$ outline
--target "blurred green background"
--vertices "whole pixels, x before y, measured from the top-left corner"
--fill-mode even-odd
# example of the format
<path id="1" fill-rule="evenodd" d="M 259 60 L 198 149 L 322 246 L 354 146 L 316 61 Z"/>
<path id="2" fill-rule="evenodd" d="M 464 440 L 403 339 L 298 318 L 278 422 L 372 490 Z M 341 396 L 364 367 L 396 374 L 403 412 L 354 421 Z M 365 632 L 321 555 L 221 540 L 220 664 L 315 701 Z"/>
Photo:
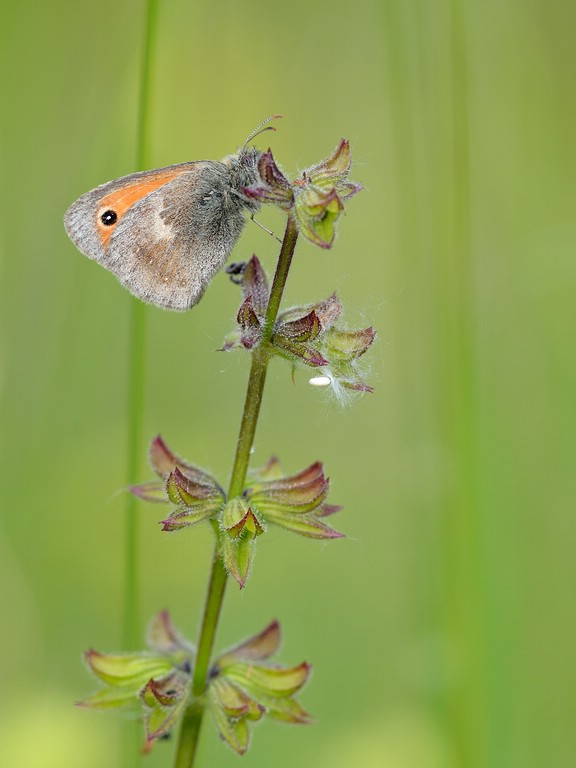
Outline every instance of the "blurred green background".
<path id="1" fill-rule="evenodd" d="M 338 290 L 351 328 L 374 323 L 380 336 L 369 358 L 375 394 L 357 397 L 343 408 L 278 362 L 272 368 L 255 448 L 256 464 L 277 452 L 289 472 L 321 458 L 333 482 L 331 500 L 346 506 L 335 523 L 349 538 L 323 544 L 272 531 L 261 541 L 252 577 L 243 593 L 230 587 L 217 643 L 221 649 L 280 618 L 284 631 L 283 663 L 313 662 L 315 675 L 301 699 L 318 721 L 310 728 L 257 725 L 246 766 L 335 768 L 567 768 L 576 764 L 574 583 L 575 251 L 575 4 L 540 0 L 392 0 L 318 2 L 161 2 L 152 88 L 150 167 L 226 155 L 265 117 L 277 111 L 286 117 L 256 143 L 272 151 L 291 175 L 329 154 L 342 136 L 351 139 L 355 179 L 367 189 L 349 203 L 332 252 L 300 242 L 288 287 L 287 302 L 314 301 Z M 84 649 L 118 650 L 121 646 L 122 568 L 130 298 L 110 274 L 77 253 L 62 229 L 63 211 L 81 192 L 134 170 L 143 2 L 3 2 L 0 23 L 2 70 L 1 336 L 0 357 L 2 512 L 0 523 L 1 678 L 0 764 L 8 768 L 124 766 L 118 752 L 124 722 L 71 706 L 94 687 L 80 660 Z M 232 324 L 238 302 L 237 290 L 220 274 L 199 306 L 184 315 L 148 309 L 145 441 L 160 431 L 176 450 L 225 479 L 230 469 L 247 376 L 248 355 L 215 353 Z M 161 536 L 157 508 L 141 505 L 142 621 L 167 606 L 178 626 L 195 639 L 212 549 L 208 528 Z M 250 223 L 232 257 L 243 260 L 255 252 L 272 270 L 277 249 L 271 237 Z M 199 766 L 234 766 L 239 762 L 205 723 Z M 170 766 L 173 742 L 159 744 L 145 765 Z M 281 234 L 282 214 L 264 209 L 259 220 Z M 149 479 L 143 443 L 140 480 Z"/>

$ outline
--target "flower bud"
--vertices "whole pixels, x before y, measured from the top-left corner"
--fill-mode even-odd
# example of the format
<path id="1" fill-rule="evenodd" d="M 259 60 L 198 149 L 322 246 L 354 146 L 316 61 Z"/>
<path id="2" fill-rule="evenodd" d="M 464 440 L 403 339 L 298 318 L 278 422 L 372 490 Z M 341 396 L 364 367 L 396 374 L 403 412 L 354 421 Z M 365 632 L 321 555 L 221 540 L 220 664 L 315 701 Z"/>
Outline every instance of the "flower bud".
<path id="1" fill-rule="evenodd" d="M 233 498 L 225 506 L 222 514 L 220 543 L 224 563 L 228 572 L 238 582 L 240 589 L 244 587 L 249 574 L 255 551 L 255 539 L 264 532 L 264 528 L 244 498 Z"/>

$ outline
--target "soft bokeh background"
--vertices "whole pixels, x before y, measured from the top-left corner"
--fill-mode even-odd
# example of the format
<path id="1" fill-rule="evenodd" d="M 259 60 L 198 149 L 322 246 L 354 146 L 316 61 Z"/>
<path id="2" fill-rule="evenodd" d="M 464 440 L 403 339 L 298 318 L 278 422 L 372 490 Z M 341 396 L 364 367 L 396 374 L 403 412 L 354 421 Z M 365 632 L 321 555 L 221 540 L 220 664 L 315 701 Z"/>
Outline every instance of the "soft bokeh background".
<path id="1" fill-rule="evenodd" d="M 312 301 L 339 290 L 351 327 L 374 323 L 380 335 L 369 361 L 376 390 L 343 408 L 277 362 L 272 369 L 256 445 L 255 462 L 277 452 L 290 471 L 320 457 L 333 480 L 332 500 L 347 508 L 336 521 L 349 538 L 324 545 L 272 531 L 261 543 L 252 577 L 245 592 L 230 588 L 217 644 L 222 648 L 280 618 L 284 628 L 283 663 L 312 660 L 316 672 L 301 701 L 318 719 L 313 727 L 297 729 L 271 724 L 258 725 L 246 765 L 387 768 L 567 768 L 576 764 L 574 613 L 575 221 L 574 3 L 537 0 L 336 0 L 332 3 L 204 2 L 161 2 L 153 81 L 150 167 L 226 155 L 265 117 L 281 111 L 278 131 L 257 140 L 292 174 L 327 155 L 343 135 L 352 141 L 354 176 L 367 190 L 350 202 L 331 253 L 301 242 L 288 288 L 288 302 Z M 79 194 L 102 182 L 133 171 L 143 2 L 23 2 L 2 4 L 2 227 L 0 384 L 2 469 L 0 540 L 1 676 L 0 763 L 8 768 L 120 768 L 121 721 L 73 708 L 72 702 L 93 688 L 79 658 L 85 648 L 120 649 L 123 527 L 130 298 L 106 272 L 77 253 L 61 227 L 63 211 Z M 247 374 L 248 355 L 216 353 L 237 309 L 237 291 L 219 275 L 201 305 L 186 315 L 148 310 L 145 439 L 160 431 L 177 450 L 225 478 L 230 469 Z M 161 536 L 157 508 L 141 506 L 142 619 L 167 606 L 184 632 L 195 638 L 212 548 L 208 528 Z M 277 246 L 261 229 L 249 224 L 233 257 L 239 261 L 255 251 L 271 270 Z M 206 723 L 199 766 L 239 765 Z M 160 743 L 146 766 L 170 766 L 173 745 Z M 281 233 L 281 213 L 266 209 L 259 220 Z M 143 460 L 139 481 L 150 477 Z"/>

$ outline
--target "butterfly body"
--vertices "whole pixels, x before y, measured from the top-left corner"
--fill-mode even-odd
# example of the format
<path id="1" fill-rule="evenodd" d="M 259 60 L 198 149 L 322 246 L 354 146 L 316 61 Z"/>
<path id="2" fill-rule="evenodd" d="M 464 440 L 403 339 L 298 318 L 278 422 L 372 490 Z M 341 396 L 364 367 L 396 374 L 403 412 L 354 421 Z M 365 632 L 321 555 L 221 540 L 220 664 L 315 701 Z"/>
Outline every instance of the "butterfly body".
<path id="1" fill-rule="evenodd" d="M 260 204 L 244 194 L 243 190 L 258 181 L 258 163 L 261 153 L 254 148 L 245 148 L 221 161 L 198 161 L 132 174 L 104 184 L 81 196 L 65 213 L 65 230 L 81 252 L 111 271 L 130 292 L 144 301 L 172 310 L 186 310 L 199 301 L 212 277 L 225 263 L 244 226 L 246 212 L 255 212 Z"/>

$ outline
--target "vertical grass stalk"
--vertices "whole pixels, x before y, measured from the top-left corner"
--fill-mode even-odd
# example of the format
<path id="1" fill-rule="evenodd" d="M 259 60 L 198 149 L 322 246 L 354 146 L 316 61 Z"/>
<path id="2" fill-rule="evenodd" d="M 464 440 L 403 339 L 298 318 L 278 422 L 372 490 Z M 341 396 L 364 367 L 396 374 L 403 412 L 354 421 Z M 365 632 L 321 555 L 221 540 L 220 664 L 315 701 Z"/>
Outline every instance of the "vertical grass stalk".
<path id="1" fill-rule="evenodd" d="M 142 426 L 144 406 L 146 322 L 146 305 L 136 299 L 131 299 L 130 308 L 128 343 L 129 347 L 127 445 L 127 483 L 132 484 L 138 475 L 142 450 Z M 138 583 L 139 563 L 138 551 L 139 543 L 138 519 L 136 513 L 137 499 L 131 494 L 127 494 L 125 536 L 125 563 L 123 621 L 123 646 L 129 651 L 139 645 L 139 589 Z M 157 13 L 158 0 L 146 0 L 144 31 L 136 132 L 137 137 L 135 162 L 137 170 L 142 170 L 146 164 L 149 147 L 150 119 L 149 113 L 151 72 Z"/>
<path id="2" fill-rule="evenodd" d="M 146 340 L 146 305 L 133 297 L 129 306 L 127 418 L 127 449 L 126 462 L 127 484 L 133 483 L 138 478 L 142 449 L 142 433 L 144 402 L 146 358 L 145 352 Z M 126 493 L 124 557 L 124 590 L 122 616 L 122 640 L 124 650 L 132 650 L 138 647 L 140 623 L 140 587 L 139 582 L 140 566 L 139 547 L 140 541 L 136 496 Z M 137 170 L 144 170 L 148 160 L 150 124 L 151 76 L 158 4 L 158 0 L 145 0 L 145 14 L 136 128 L 136 148 L 135 165 Z M 140 743 L 140 729 L 138 723 L 138 728 L 132 728 L 124 739 L 123 750 L 125 767 L 136 766 L 140 763 L 140 749 L 134 749 L 134 742 Z"/>
<path id="3" fill-rule="evenodd" d="M 449 203 L 451 214 L 451 231 L 445 260 L 439 271 L 444 277 L 441 299 L 445 369 L 443 373 L 446 392 L 443 417 L 446 454 L 452 465 L 446 488 L 446 524 L 445 533 L 447 629 L 461 661 L 460 672 L 451 689 L 448 712 L 458 764 L 476 768 L 493 764 L 488 755 L 485 696 L 486 680 L 484 631 L 483 556 L 483 539 L 478 491 L 478 463 L 476 415 L 477 402 L 476 349 L 474 280 L 470 228 L 470 165 L 467 0 L 450 0 L 451 104 L 451 199 Z"/>

